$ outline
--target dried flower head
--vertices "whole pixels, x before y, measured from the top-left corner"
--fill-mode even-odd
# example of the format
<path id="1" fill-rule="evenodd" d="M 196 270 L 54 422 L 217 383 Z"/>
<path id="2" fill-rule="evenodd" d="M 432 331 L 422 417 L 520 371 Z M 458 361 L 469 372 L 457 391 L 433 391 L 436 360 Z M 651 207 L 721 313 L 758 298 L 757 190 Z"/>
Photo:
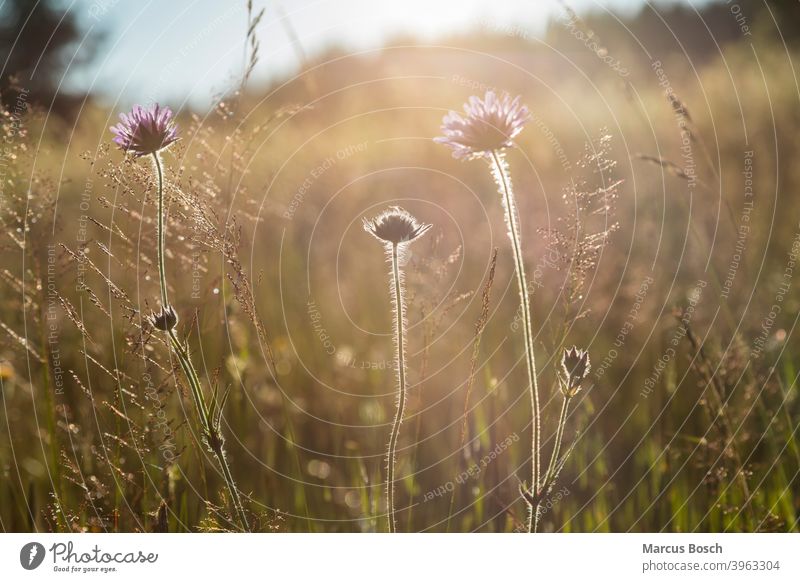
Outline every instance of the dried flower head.
<path id="1" fill-rule="evenodd" d="M 590 359 L 587 351 L 574 347 L 564 350 L 561 362 L 562 372 L 562 391 L 566 397 L 572 398 L 580 391 L 582 382 L 588 375 L 591 369 Z"/>
<path id="2" fill-rule="evenodd" d="M 506 92 L 499 97 L 489 89 L 483 99 L 472 96 L 464 106 L 466 118 L 451 110 L 443 119 L 442 131 L 444 135 L 433 140 L 453 148 L 453 157 L 461 159 L 471 159 L 487 156 L 492 152 L 501 150 L 512 145 L 512 141 L 521 131 L 523 127 L 531 118 L 526 106 L 520 104 L 520 95 L 512 99 Z"/>
<path id="3" fill-rule="evenodd" d="M 148 110 L 136 104 L 129 114 L 120 113 L 121 122 L 109 129 L 115 134 L 113 140 L 123 151 L 131 153 L 137 157 L 155 153 L 165 148 L 179 139 L 177 135 L 177 127 L 174 122 L 172 111 L 167 107 L 162 107 L 158 104 L 154 104 Z"/>
<path id="4" fill-rule="evenodd" d="M 178 322 L 178 315 L 172 306 L 162 307 L 158 313 L 153 313 L 147 317 L 148 322 L 154 327 L 162 331 L 169 331 L 175 328 Z"/>
<path id="5" fill-rule="evenodd" d="M 411 242 L 420 237 L 430 229 L 431 225 L 419 223 L 410 213 L 399 207 L 393 206 L 372 219 L 363 219 L 364 229 L 383 242 L 397 245 Z"/>

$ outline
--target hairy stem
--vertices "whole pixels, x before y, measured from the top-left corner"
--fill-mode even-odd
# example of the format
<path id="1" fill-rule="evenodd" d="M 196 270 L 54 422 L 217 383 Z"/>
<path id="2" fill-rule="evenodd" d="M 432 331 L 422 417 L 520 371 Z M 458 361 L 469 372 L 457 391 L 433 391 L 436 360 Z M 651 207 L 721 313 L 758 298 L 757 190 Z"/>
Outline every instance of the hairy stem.
<path id="1" fill-rule="evenodd" d="M 540 414 L 539 395 L 534 350 L 531 311 L 524 265 L 519 224 L 508 168 L 501 152 L 491 151 L 492 173 L 502 197 L 508 231 L 512 244 L 521 307 L 528 376 L 532 413 L 532 488 L 537 492 L 540 487 Z M 534 516 L 535 510 L 531 508 L 528 518 L 528 530 L 534 531 L 535 520 Z"/>
<path id="2" fill-rule="evenodd" d="M 394 491 L 396 448 L 406 403 L 405 351 L 404 338 L 404 310 L 401 275 L 399 266 L 398 245 L 393 243 L 391 251 L 391 256 L 395 314 L 395 338 L 397 353 L 398 377 L 398 405 L 391 432 L 387 456 L 387 491 L 389 518 L 389 533 L 396 533 L 396 521 L 395 516 Z"/>
<path id="3" fill-rule="evenodd" d="M 187 348 L 178 338 L 173 328 L 168 333 L 173 351 L 176 355 L 189 386 L 199 419 L 203 438 L 216 457 L 231 497 L 231 502 L 243 528 L 249 531 L 249 526 L 240 495 L 232 476 L 223 445 L 224 441 L 218 427 L 218 422 L 210 410 L 205 400 L 200 380 Z M 158 177 L 158 215 L 157 226 L 159 279 L 162 305 L 165 310 L 169 306 L 166 278 L 165 261 L 165 223 L 163 181 L 163 173 L 158 153 L 153 154 Z"/>
<path id="4" fill-rule="evenodd" d="M 152 153 L 158 177 L 158 190 L 157 194 L 158 202 L 157 232 L 158 246 L 157 260 L 158 264 L 160 288 L 162 305 L 165 309 L 169 305 L 166 279 L 165 260 L 165 220 L 163 184 L 163 173 L 161 164 L 158 153 Z"/>

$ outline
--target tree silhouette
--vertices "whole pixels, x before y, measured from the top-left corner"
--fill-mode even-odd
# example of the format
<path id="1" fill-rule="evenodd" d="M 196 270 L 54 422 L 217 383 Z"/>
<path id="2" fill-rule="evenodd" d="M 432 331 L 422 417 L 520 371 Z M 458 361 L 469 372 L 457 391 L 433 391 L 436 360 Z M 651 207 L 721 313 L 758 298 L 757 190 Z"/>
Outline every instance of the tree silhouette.
<path id="1" fill-rule="evenodd" d="M 82 97 L 66 92 L 59 84 L 69 65 L 71 73 L 77 67 L 86 65 L 95 53 L 95 48 L 101 36 L 94 34 L 82 39 L 83 33 L 79 25 L 76 10 L 54 0 L 6 0 L 0 4 L 0 94 L 5 102 L 15 99 L 22 91 L 26 92 L 26 98 L 49 108 L 60 114 L 68 113 Z M 85 41 L 80 51 L 76 51 L 81 40 Z"/>

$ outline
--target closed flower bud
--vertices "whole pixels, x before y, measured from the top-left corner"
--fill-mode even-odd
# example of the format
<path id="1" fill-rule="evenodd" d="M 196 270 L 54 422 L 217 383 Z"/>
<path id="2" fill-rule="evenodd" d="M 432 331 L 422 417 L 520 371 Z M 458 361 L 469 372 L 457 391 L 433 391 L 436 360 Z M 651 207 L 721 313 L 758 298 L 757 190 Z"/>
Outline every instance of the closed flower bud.
<path id="1" fill-rule="evenodd" d="M 152 313 L 147 319 L 152 326 L 162 331 L 169 331 L 175 328 L 178 322 L 178 315 L 172 306 L 167 306 L 166 308 L 162 307 L 158 313 Z"/>
<path id="2" fill-rule="evenodd" d="M 561 384 L 561 390 L 565 397 L 570 398 L 574 397 L 581 389 L 583 381 L 588 375 L 591 369 L 591 365 L 588 352 L 574 346 L 564 351 L 561 362 L 562 373 Z"/>

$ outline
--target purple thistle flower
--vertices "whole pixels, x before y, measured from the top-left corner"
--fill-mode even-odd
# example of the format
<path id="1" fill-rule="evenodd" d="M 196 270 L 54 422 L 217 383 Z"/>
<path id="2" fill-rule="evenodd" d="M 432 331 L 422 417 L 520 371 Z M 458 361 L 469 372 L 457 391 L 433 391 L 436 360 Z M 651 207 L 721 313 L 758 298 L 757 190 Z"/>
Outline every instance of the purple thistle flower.
<path id="1" fill-rule="evenodd" d="M 473 95 L 464 106 L 466 118 L 451 110 L 443 119 L 442 131 L 444 135 L 433 140 L 453 148 L 453 157 L 460 159 L 471 159 L 487 156 L 493 151 L 498 151 L 511 146 L 513 138 L 519 134 L 524 126 L 530 119 L 529 111 L 526 106 L 520 104 L 520 95 L 512 99 L 506 92 L 499 97 L 489 89 L 482 100 Z"/>
<path id="2" fill-rule="evenodd" d="M 131 153 L 137 157 L 156 153 L 178 140 L 177 127 L 173 120 L 173 114 L 170 108 L 161 106 L 157 103 L 146 109 L 136 104 L 129 114 L 120 113 L 121 122 L 109 128 L 116 136 L 112 139 L 123 151 Z"/>

